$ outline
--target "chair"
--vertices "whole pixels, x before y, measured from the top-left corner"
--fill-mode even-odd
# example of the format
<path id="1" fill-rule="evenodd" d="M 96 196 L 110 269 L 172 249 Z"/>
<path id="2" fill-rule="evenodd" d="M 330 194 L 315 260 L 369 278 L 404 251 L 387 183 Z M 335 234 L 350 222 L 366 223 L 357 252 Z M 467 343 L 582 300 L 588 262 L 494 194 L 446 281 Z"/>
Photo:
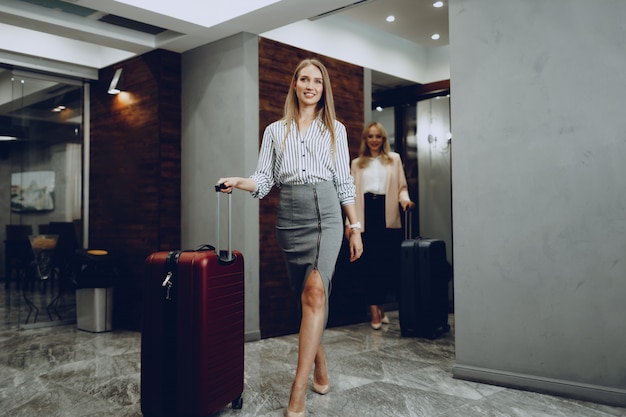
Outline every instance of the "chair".
<path id="1" fill-rule="evenodd" d="M 29 236 L 32 235 L 32 225 L 6 225 L 5 255 L 5 276 L 6 274 L 5 288 L 10 288 L 11 281 L 15 274 L 16 287 L 19 289 L 31 263 L 34 257 L 30 244 Z"/>
<path id="2" fill-rule="evenodd" d="M 74 224 L 70 222 L 51 222 L 47 224 L 43 224 L 38 227 L 40 238 L 44 235 L 55 235 L 56 243 L 50 253 L 49 260 L 43 260 L 49 256 L 37 257 L 38 261 L 45 262 L 46 266 L 42 269 L 46 271 L 42 276 L 41 264 L 37 268 L 32 280 L 28 282 L 28 289 L 32 285 L 40 290 L 41 294 L 49 294 L 53 297 L 46 307 L 50 321 L 54 321 L 53 314 L 61 321 L 62 317 L 59 312 L 59 305 L 63 294 L 74 287 L 76 275 L 73 268 L 75 263 L 75 251 L 78 245 Z M 34 323 L 37 321 L 39 310 L 35 302 L 31 298 L 32 294 L 22 291 L 25 302 L 30 309 L 25 323 L 29 322 L 32 313 L 34 313 Z"/>
<path id="3" fill-rule="evenodd" d="M 75 251 L 79 247 L 74 223 L 70 222 L 50 222 L 47 228 L 45 228 L 47 234 L 58 235 L 58 240 L 53 255 L 52 263 L 53 267 L 59 269 L 55 272 L 62 274 L 71 274 L 76 261 L 75 256 Z"/>
<path id="4" fill-rule="evenodd" d="M 76 262 L 77 264 L 76 251 L 79 246 L 75 226 L 73 222 L 50 222 L 46 229 L 48 234 L 58 235 L 58 239 L 55 249 L 52 255 L 51 266 L 51 283 L 57 283 L 58 287 L 57 294 L 47 307 L 49 317 L 52 321 L 52 313 L 53 311 L 60 320 L 61 318 L 57 309 L 60 297 L 65 290 L 71 289 L 75 286 L 76 280 Z"/>

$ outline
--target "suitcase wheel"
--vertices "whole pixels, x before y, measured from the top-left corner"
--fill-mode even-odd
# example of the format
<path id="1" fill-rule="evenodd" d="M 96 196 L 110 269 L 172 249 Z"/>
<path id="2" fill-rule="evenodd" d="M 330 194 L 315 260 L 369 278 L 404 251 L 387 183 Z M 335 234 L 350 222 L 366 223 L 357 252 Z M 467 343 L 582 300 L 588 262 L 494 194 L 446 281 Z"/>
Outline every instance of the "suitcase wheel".
<path id="1" fill-rule="evenodd" d="M 240 394 L 237 398 L 232 401 L 231 406 L 232 404 L 232 409 L 242 409 L 243 401 L 242 397 Z"/>
<path id="2" fill-rule="evenodd" d="M 425 334 L 425 338 L 432 340 L 437 339 L 440 334 L 438 331 L 435 331 L 430 333 L 426 335 Z"/>

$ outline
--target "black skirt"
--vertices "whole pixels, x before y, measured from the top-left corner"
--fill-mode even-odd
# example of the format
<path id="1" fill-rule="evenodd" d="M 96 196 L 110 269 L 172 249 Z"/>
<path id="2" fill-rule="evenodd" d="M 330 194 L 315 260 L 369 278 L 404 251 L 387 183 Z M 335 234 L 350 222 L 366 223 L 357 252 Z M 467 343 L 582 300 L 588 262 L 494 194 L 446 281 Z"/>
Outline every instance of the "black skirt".
<path id="1" fill-rule="evenodd" d="M 390 291 L 395 292 L 399 283 L 400 263 L 400 247 L 402 240 L 402 229 L 387 229 L 385 219 L 385 196 L 367 193 L 364 197 L 364 211 L 365 231 L 362 235 L 364 250 L 361 258 L 357 261 L 359 273 L 361 276 L 368 305 L 379 305 L 384 304 Z"/>

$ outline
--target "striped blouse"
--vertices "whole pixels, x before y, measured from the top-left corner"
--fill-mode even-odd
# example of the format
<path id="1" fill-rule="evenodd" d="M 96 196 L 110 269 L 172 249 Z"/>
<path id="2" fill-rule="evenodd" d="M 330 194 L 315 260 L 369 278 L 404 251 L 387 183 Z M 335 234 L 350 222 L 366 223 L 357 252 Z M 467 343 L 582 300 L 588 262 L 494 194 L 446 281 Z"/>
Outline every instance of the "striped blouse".
<path id="1" fill-rule="evenodd" d="M 336 145 L 336 151 L 334 156 L 331 147 L 331 135 L 320 119 L 316 119 L 307 130 L 306 135 L 302 136 L 294 120 L 289 135 L 285 142 L 286 122 L 282 119 L 267 126 L 264 133 L 257 168 L 251 178 L 256 182 L 256 188 L 252 196 L 258 198 L 262 198 L 269 193 L 273 185 L 289 184 L 293 185 L 304 184 L 333 180 L 341 206 L 354 203 L 355 189 L 353 178 L 350 173 L 349 164 L 349 155 L 346 128 L 340 121 L 335 121 Z"/>

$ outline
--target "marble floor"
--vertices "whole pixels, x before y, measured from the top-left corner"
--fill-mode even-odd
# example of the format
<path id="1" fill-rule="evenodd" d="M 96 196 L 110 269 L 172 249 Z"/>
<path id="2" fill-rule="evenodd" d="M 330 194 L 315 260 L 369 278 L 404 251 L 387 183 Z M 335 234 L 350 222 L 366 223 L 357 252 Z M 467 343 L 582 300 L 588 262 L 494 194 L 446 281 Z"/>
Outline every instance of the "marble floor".
<path id="1" fill-rule="evenodd" d="M 324 397 L 309 391 L 307 398 L 307 416 L 378 417 L 382 416 L 465 417 L 491 416 L 566 417 L 580 416 L 591 417 L 626 416 L 626 409 L 453 379 L 450 371 L 454 361 L 454 317 L 450 316 L 451 334 L 436 340 L 400 338 L 397 311 L 389 314 L 392 323 L 375 332 L 365 323 L 327 329 L 324 336 L 332 385 L 332 391 Z M 77 330 L 75 324 L 19 330 L 0 330 L 0 415 L 10 417 L 42 416 L 49 417 L 141 417 L 139 384 L 140 376 L 140 333 L 128 331 L 93 333 Z M 245 386 L 242 410 L 232 410 L 228 404 L 215 417 L 282 416 L 287 402 L 297 356 L 297 335 L 291 335 L 245 343 Z"/>

